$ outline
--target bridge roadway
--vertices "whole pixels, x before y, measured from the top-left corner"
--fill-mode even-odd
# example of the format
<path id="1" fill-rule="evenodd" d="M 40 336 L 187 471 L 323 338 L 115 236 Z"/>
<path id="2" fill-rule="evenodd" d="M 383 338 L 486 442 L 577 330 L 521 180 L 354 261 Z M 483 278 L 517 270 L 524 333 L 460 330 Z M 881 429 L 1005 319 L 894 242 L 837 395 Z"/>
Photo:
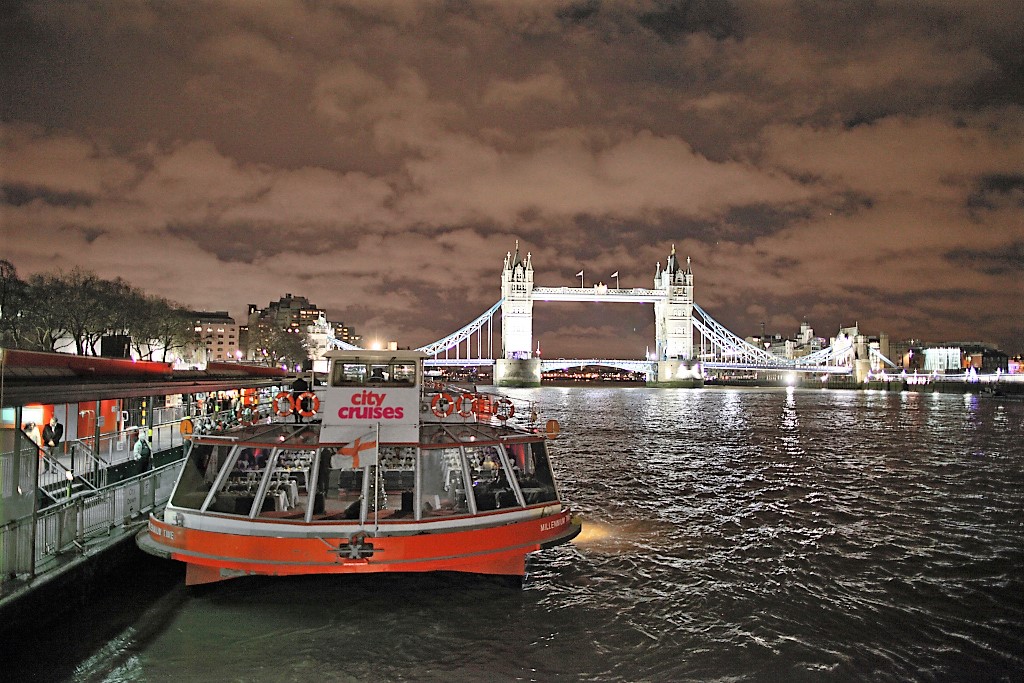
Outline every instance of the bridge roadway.
<path id="1" fill-rule="evenodd" d="M 541 371 L 547 371 L 587 366 L 615 367 L 631 372 L 641 372 L 657 375 L 657 361 L 617 359 L 563 359 L 541 360 Z M 852 369 L 846 366 L 786 365 L 732 363 L 722 362 L 701 362 L 701 366 L 707 370 L 736 370 L 830 374 L 849 375 Z M 472 367 L 493 366 L 496 360 L 487 358 L 429 358 L 424 361 L 425 367 Z"/>
<path id="2" fill-rule="evenodd" d="M 666 299 L 666 291 L 639 288 L 625 289 L 614 288 L 603 285 L 595 285 L 589 288 L 579 287 L 543 287 L 537 286 L 533 288 L 533 299 L 547 302 L 556 301 L 597 301 L 620 302 L 655 303 Z"/>

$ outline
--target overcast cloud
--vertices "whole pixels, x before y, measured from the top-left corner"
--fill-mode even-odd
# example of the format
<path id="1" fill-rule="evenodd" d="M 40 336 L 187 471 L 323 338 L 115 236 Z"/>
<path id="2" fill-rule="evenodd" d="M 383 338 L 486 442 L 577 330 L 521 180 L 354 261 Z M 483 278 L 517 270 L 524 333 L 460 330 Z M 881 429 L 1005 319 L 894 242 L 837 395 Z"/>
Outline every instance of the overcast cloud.
<path id="1" fill-rule="evenodd" d="M 501 260 L 517 241 L 532 254 L 538 285 L 571 285 L 584 268 L 588 285 L 618 271 L 622 287 L 647 287 L 672 246 L 692 259 L 697 303 L 740 336 L 767 331 L 794 334 L 805 319 L 824 337 L 855 321 L 870 335 L 995 342 L 1011 353 L 1024 352 L 1024 9 L 1017 0 L 909 2 L 692 1 L 666 2 L 349 1 L 14 2 L 0 16 L 0 257 L 14 262 L 20 276 L 80 266 L 197 309 L 228 310 L 241 320 L 249 302 L 263 306 L 287 292 L 305 296 L 366 335 L 418 347 L 469 322 L 499 298 Z M 650 306 L 536 304 L 535 334 L 546 356 L 641 357 L 654 338 Z"/>

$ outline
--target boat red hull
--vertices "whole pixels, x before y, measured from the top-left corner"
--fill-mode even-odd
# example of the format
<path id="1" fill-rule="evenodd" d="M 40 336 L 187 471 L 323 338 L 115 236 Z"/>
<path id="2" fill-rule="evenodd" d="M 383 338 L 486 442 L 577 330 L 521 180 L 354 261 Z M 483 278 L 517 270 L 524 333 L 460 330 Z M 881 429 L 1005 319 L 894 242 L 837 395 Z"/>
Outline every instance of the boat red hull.
<path id="1" fill-rule="evenodd" d="M 244 535 L 174 526 L 151 516 L 148 529 L 140 533 L 139 544 L 147 552 L 187 563 L 186 583 L 190 585 L 213 582 L 248 575 L 283 576 L 309 574 L 355 574 L 359 573 L 451 571 L 497 575 L 525 575 L 525 556 L 531 552 L 570 541 L 580 532 L 580 522 L 572 518 L 568 509 L 552 515 L 500 525 L 470 529 L 430 530 L 425 533 L 357 537 L 350 542 L 349 535 L 359 530 L 355 526 L 341 527 L 310 537 L 292 537 Z"/>

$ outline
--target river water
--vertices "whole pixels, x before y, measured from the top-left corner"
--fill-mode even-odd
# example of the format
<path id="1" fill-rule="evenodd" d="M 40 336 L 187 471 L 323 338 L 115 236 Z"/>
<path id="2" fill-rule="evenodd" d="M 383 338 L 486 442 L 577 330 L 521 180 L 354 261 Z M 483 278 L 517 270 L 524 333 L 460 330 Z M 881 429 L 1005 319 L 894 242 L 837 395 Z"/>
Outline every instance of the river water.
<path id="1" fill-rule="evenodd" d="M 110 681 L 1020 681 L 1024 672 L 1024 403 L 967 396 L 786 389 L 692 390 L 586 387 L 508 391 L 541 402 L 544 416 L 560 419 L 563 434 L 552 447 L 564 498 L 584 516 L 585 531 L 573 544 L 533 555 L 522 589 L 493 580 L 458 575 L 244 579 L 186 591 L 177 566 L 142 564 L 132 579 L 109 589 L 130 607 L 96 625 L 97 642 L 72 647 L 76 661 L 51 668 L 49 680 Z"/>

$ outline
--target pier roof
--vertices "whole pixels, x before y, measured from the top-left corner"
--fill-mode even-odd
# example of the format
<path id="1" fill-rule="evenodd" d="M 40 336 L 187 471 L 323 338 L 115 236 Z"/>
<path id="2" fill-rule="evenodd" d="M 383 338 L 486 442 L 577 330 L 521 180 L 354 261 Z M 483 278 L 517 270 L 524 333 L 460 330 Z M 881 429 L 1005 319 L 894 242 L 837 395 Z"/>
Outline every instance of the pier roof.
<path id="1" fill-rule="evenodd" d="M 168 363 L 6 349 L 0 349 L 0 402 L 4 407 L 40 403 L 63 403 L 120 398 L 195 393 L 279 385 L 289 382 L 293 375 L 281 369 L 228 363 L 210 363 L 205 370 L 176 370 Z"/>

